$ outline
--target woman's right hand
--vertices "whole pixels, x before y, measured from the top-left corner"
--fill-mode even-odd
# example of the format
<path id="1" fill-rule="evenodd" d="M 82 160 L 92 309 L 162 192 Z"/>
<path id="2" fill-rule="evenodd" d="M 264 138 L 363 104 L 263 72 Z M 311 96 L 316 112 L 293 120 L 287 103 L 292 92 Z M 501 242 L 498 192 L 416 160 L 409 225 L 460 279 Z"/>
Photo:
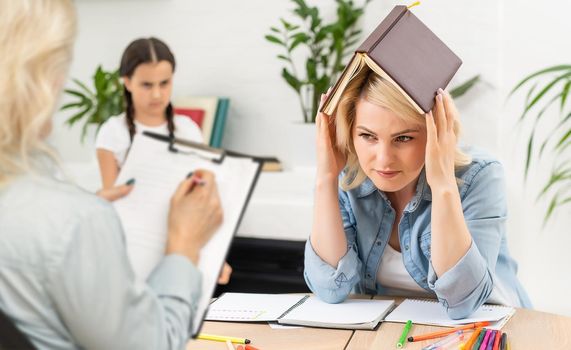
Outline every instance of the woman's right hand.
<path id="1" fill-rule="evenodd" d="M 205 170 L 196 170 L 193 175 L 182 182 L 172 196 L 168 221 L 169 230 L 166 254 L 175 253 L 185 255 L 196 264 L 198 260 L 200 249 L 205 245 L 222 222 L 223 216 L 221 203 L 213 172 Z"/>
<path id="2" fill-rule="evenodd" d="M 317 142 L 317 175 L 318 179 L 333 179 L 337 182 L 337 178 L 345 166 L 346 164 L 346 156 L 338 149 L 336 141 L 336 135 L 335 116 L 330 116 L 324 113 L 319 112 L 316 118 Z M 331 90 L 330 87 L 326 94 L 322 94 L 320 104 L 320 109 Z"/>

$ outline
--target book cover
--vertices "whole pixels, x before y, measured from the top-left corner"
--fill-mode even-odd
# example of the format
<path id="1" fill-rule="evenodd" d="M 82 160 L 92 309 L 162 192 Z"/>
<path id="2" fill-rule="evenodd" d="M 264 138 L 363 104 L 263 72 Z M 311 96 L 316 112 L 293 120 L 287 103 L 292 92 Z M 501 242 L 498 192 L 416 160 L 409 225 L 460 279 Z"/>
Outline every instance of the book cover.
<path id="1" fill-rule="evenodd" d="M 405 6 L 398 5 L 394 8 L 358 48 L 353 57 L 334 86 L 333 90 L 322 107 L 321 111 L 329 114 L 333 113 L 342 93 L 350 80 L 366 66 L 392 83 L 411 103 L 419 113 L 426 113 L 432 109 L 436 92 L 439 88 L 444 89 L 462 64 L 461 59 L 421 21 Z"/>
<path id="2" fill-rule="evenodd" d="M 218 98 L 213 96 L 188 96 L 184 97 L 178 97 L 172 101 L 175 109 L 200 109 L 204 111 L 201 125 L 200 125 L 204 142 L 205 143 L 209 144 L 211 139 L 215 121 L 218 102 Z"/>
<path id="3" fill-rule="evenodd" d="M 184 108 L 174 108 L 174 114 L 177 115 L 181 115 L 189 117 L 192 120 L 200 127 L 202 127 L 202 125 L 204 117 L 204 110 L 200 109 Z"/>

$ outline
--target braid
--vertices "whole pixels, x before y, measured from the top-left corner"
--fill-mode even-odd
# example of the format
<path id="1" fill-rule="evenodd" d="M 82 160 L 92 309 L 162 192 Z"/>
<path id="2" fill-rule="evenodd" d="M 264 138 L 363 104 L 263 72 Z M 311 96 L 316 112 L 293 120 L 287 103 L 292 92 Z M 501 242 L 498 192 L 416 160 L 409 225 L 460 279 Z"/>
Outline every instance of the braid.
<path id="1" fill-rule="evenodd" d="M 134 108 L 131 94 L 124 86 L 124 92 L 126 108 L 125 107 L 126 121 L 130 137 L 130 141 L 132 142 L 135 134 L 136 132 L 136 127 L 134 121 Z"/>
<path id="2" fill-rule="evenodd" d="M 166 113 L 167 126 L 169 134 L 169 137 L 172 141 L 174 138 L 175 127 L 174 120 L 174 113 L 172 103 L 169 103 L 169 104 L 166 109 Z"/>

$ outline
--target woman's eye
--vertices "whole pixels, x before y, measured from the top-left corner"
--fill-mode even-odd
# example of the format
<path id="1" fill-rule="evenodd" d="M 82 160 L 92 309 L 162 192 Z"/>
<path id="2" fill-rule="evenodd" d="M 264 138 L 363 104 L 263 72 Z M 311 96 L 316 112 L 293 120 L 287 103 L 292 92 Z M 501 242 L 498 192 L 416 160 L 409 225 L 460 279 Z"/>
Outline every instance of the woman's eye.
<path id="1" fill-rule="evenodd" d="M 395 141 L 405 143 L 403 142 L 407 142 L 413 139 L 413 138 L 409 136 L 402 135 L 397 137 L 396 136 Z"/>
<path id="2" fill-rule="evenodd" d="M 374 141 L 376 139 L 375 136 L 374 136 L 370 134 L 365 133 L 361 133 L 360 135 L 359 133 L 359 137 L 363 138 L 366 141 Z"/>

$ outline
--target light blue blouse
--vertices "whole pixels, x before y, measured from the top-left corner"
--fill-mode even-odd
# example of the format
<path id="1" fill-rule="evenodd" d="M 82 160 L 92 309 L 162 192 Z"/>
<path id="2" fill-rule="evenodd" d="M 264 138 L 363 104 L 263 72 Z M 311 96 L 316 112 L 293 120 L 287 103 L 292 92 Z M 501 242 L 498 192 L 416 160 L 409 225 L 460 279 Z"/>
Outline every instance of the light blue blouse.
<path id="1" fill-rule="evenodd" d="M 68 183 L 46 176 L 27 175 L 16 180 L 0 190 L 0 307 L 39 349 L 183 349 L 190 335 L 191 321 L 201 290 L 201 274 L 186 256 L 167 255 L 153 272 L 146 284 L 136 282 L 126 252 L 123 231 L 118 217 L 109 203 Z"/>
<path id="2" fill-rule="evenodd" d="M 431 261 L 431 193 L 423 170 L 420 176 L 413 199 L 407 204 L 399 224 L 399 239 L 405 268 L 418 285 L 436 297 L 445 308 L 449 316 L 454 319 L 467 317 L 486 301 L 494 301 L 493 295 L 514 306 L 531 307 L 531 302 L 517 278 L 517 264 L 509 253 L 506 235 L 506 225 L 507 209 L 502 164 L 483 153 L 471 149 L 472 163 L 458 170 L 456 175 L 459 179 L 459 189 L 464 216 L 472 238 L 472 243 L 468 251 L 455 266 L 438 278 L 435 273 Z M 377 280 L 377 270 L 389 239 L 396 213 L 385 194 L 368 179 L 358 187 L 349 191 L 339 190 L 339 206 L 348 243 L 346 255 L 340 260 L 337 267 L 327 264 L 316 254 L 309 240 L 306 244 L 304 276 L 309 288 L 323 300 L 334 303 L 344 301 L 351 292 L 374 294 L 395 294 L 393 290 L 380 285 Z"/>

